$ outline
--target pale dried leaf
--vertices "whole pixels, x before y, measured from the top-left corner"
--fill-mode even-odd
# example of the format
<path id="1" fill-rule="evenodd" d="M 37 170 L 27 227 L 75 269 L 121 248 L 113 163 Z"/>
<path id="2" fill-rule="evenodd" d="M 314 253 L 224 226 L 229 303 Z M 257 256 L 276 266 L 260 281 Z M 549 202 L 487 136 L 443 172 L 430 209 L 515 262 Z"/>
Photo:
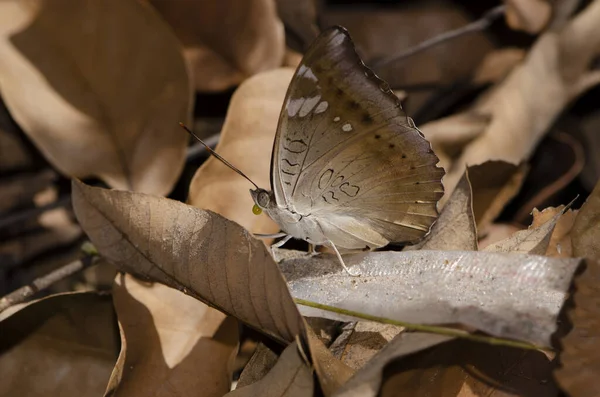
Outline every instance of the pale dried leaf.
<path id="1" fill-rule="evenodd" d="M 168 27 L 148 6 L 136 1 L 76 2 L 65 0 L 34 0 L 26 1 L 8 0 L 0 3 L 0 85 L 2 96 L 13 117 L 53 165 L 64 174 L 78 177 L 97 176 L 112 186 L 163 195 L 171 190 L 183 168 L 187 138 L 176 123 L 189 120 L 191 107 L 191 89 L 183 57 L 177 40 Z M 31 102 L 32 94 L 35 98 L 35 107 Z"/>
<path id="2" fill-rule="evenodd" d="M 0 384 L 0 396 L 70 396 L 101 395 L 104 389 L 115 361 L 118 349 L 118 341 L 116 337 L 116 325 L 110 294 L 88 293 L 71 293 L 55 295 L 21 306 L 19 310 L 2 319 L 0 326 L 0 352 L 0 370 L 4 378 Z"/>
<path id="3" fill-rule="evenodd" d="M 245 79 L 259 72 L 275 68 L 282 64 L 285 50 L 285 41 L 283 25 L 278 17 L 274 0 L 254 0 L 186 1 L 150 0 L 150 2 L 170 24 L 185 47 L 185 54 L 192 72 L 195 88 L 199 91 L 220 91 L 241 83 Z"/>
<path id="4" fill-rule="evenodd" d="M 267 188 L 269 183 L 271 152 L 280 112 L 288 86 L 294 71 L 290 68 L 281 68 L 254 76 L 243 83 L 233 95 L 216 151 L 260 186 Z M 191 181 L 188 202 L 193 206 L 214 211 L 238 223 L 250 231 L 257 233 L 273 233 L 279 230 L 278 226 L 265 214 L 257 216 L 252 213 L 253 200 L 249 193 L 250 183 L 212 156 L 198 170 Z"/>
<path id="5" fill-rule="evenodd" d="M 479 240 L 479 249 L 480 251 L 492 244 L 508 238 L 516 232 L 523 229 L 516 226 L 510 224 L 494 223 L 488 227 L 486 235 Z"/>
<path id="6" fill-rule="evenodd" d="M 476 111 L 490 115 L 492 120 L 484 132 L 466 146 L 461 155 L 452 165 L 444 179 L 447 198 L 462 175 L 465 166 L 481 164 L 489 160 L 502 160 L 516 165 L 527 159 L 558 116 L 572 100 L 600 81 L 600 73 L 588 70 L 592 61 L 600 51 L 600 2 L 594 1 L 573 18 L 561 30 L 550 30 L 542 34 L 530 50 L 524 62 L 513 69 L 507 78 L 484 95 L 467 111 L 471 112 Z"/>
<path id="7" fill-rule="evenodd" d="M 237 224 L 209 211 L 205 211 L 171 200 L 138 193 L 108 190 L 90 187 L 74 180 L 72 184 L 74 211 L 80 223 L 101 255 L 112 261 L 120 270 L 130 272 L 175 288 L 231 315 L 280 341 L 293 341 L 297 335 L 303 334 L 304 325 L 279 270 L 262 242 L 254 238 Z"/>
<path id="8" fill-rule="evenodd" d="M 308 397 L 313 396 L 314 390 L 314 383 L 311 369 L 304 361 L 298 350 L 298 346 L 296 342 L 292 342 L 284 351 L 275 365 L 264 378 L 246 387 L 238 388 L 225 395 L 229 397 L 245 396 L 252 397 L 256 396 L 273 397 Z"/>
<path id="9" fill-rule="evenodd" d="M 551 335 L 556 327 L 556 318 L 579 260 L 519 254 L 506 254 L 471 251 L 423 251 L 393 252 L 389 251 L 344 255 L 344 261 L 348 267 L 362 274 L 360 278 L 350 276 L 342 269 L 334 255 L 321 255 L 314 257 L 285 260 L 280 264 L 293 296 L 297 298 L 352 311 L 414 324 L 437 324 L 460 323 L 502 337 L 525 340 L 549 346 Z M 298 306 L 305 316 L 324 317 L 342 321 L 356 321 L 353 317 L 306 306 Z"/>
<path id="10" fill-rule="evenodd" d="M 484 84 L 487 83 L 498 83 L 506 77 L 510 71 L 524 60 L 526 53 L 522 48 L 500 48 L 486 55 L 476 71 L 473 79 L 474 83 Z"/>
<path id="11" fill-rule="evenodd" d="M 465 173 L 459 182 L 436 222 L 427 236 L 422 242 L 415 245 L 406 247 L 404 251 L 413 250 L 470 250 L 477 251 L 477 234 L 472 205 L 472 194 L 468 171 L 465 171 Z"/>
<path id="12" fill-rule="evenodd" d="M 505 0 L 506 6 L 505 16 L 508 26 L 516 30 L 522 30 L 531 34 L 538 33 L 549 23 L 552 13 L 552 5 L 546 0 Z"/>
<path id="13" fill-rule="evenodd" d="M 553 215 L 549 220 L 537 226 L 533 223 L 528 229 L 519 231 L 506 239 L 488 246 L 483 250 L 489 252 L 516 253 L 525 253 L 535 255 L 545 255 L 549 247 L 550 241 L 555 227 L 558 221 L 570 205 L 564 206 L 557 211 L 551 210 L 547 211 Z"/>
<path id="14" fill-rule="evenodd" d="M 483 235 L 489 226 L 502 211 L 507 204 L 517 195 L 525 179 L 529 167 L 525 163 L 518 166 L 502 161 L 487 161 L 482 164 L 468 167 L 470 180 L 473 194 L 473 210 L 478 232 Z M 446 179 L 443 180 L 446 188 Z"/>
<path id="15" fill-rule="evenodd" d="M 223 314 L 178 291 L 160 284 L 143 283 L 128 275 L 119 274 L 115 281 L 113 293 L 116 310 L 125 343 L 105 395 L 116 396 L 146 396 L 156 394 L 177 396 L 194 394 L 201 389 L 204 396 L 219 397 L 230 391 L 231 365 L 237 351 L 238 337 L 237 323 Z"/>
<path id="16" fill-rule="evenodd" d="M 358 371 L 338 392 L 333 395 L 337 397 L 373 397 L 377 396 L 381 386 L 384 368 L 391 362 L 414 353 L 424 350 L 453 338 L 441 335 L 418 333 L 402 333 L 396 337 Z"/>
<path id="17" fill-rule="evenodd" d="M 576 210 L 569 209 L 561 216 L 556 224 L 552 233 L 548 247 L 546 251 L 545 255 L 555 257 L 572 257 L 571 237 L 570 233 L 578 211 Z M 547 208 L 540 212 L 535 208 L 532 213 L 533 219 L 531 227 L 537 227 L 550 220 L 557 213 L 564 210 L 564 205 L 556 208 L 551 207 Z"/>

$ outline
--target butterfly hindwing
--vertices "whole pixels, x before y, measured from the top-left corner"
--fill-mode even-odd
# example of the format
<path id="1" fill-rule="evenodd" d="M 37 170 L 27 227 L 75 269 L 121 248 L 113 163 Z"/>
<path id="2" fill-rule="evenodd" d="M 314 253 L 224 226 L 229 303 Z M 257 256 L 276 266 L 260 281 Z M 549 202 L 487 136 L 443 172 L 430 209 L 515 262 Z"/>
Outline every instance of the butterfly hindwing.
<path id="1" fill-rule="evenodd" d="M 441 179 L 444 171 L 435 165 L 438 161 L 429 144 L 404 113 L 399 101 L 386 84 L 364 65 L 356 53 L 350 37 L 343 28 L 335 27 L 322 33 L 305 55 L 290 84 L 280 118 L 272 159 L 272 184 L 276 201 L 279 206 L 300 214 L 313 216 L 326 234 L 339 237 L 337 243 L 346 248 L 354 248 L 362 240 L 367 246 L 380 246 L 392 242 L 414 241 L 425 235 L 437 217 L 436 203 L 443 194 Z"/>

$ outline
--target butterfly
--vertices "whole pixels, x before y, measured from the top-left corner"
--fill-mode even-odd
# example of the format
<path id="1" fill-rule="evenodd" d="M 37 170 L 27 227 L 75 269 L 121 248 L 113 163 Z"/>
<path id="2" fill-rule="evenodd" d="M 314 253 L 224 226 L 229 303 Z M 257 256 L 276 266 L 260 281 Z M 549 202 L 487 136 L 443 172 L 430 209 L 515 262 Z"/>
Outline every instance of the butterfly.
<path id="1" fill-rule="evenodd" d="M 345 268 L 339 249 L 358 250 L 379 248 L 391 243 L 414 243 L 426 235 L 438 216 L 437 203 L 444 191 L 441 181 L 445 171 L 436 165 L 438 160 L 429 143 L 402 109 L 401 104 L 388 85 L 362 62 L 346 29 L 336 26 L 322 32 L 306 52 L 291 81 L 279 119 L 271 160 L 271 191 L 259 188 L 250 191 L 255 203 L 254 213 L 266 212 L 280 227 L 286 236 L 282 243 L 293 237 L 314 244 L 332 247 Z"/>

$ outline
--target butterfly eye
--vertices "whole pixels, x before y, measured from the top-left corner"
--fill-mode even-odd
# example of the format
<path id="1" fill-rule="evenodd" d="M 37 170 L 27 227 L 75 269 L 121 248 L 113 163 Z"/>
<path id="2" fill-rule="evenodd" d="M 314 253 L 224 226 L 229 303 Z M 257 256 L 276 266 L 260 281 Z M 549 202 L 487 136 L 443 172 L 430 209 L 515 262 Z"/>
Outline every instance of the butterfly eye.
<path id="1" fill-rule="evenodd" d="M 269 194 L 265 191 L 261 191 L 258 195 L 256 203 L 257 204 L 262 208 L 267 208 L 269 204 L 270 200 Z"/>
<path id="2" fill-rule="evenodd" d="M 260 215 L 262 213 L 262 209 L 256 204 L 255 204 L 252 209 L 252 212 L 256 215 Z"/>

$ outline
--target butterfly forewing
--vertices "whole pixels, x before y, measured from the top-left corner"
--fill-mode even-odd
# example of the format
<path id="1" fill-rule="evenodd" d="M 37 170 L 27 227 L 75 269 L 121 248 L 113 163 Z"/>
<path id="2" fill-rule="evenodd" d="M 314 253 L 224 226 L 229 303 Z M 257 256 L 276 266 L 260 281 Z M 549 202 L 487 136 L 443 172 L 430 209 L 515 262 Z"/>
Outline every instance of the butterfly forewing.
<path id="1" fill-rule="evenodd" d="M 425 235 L 437 217 L 436 203 L 443 194 L 441 179 L 444 173 L 436 164 L 438 160 L 430 146 L 402 110 L 400 102 L 387 85 L 362 63 L 347 32 L 343 28 L 335 27 L 323 32 L 309 49 L 291 82 L 280 118 L 272 159 L 272 184 L 276 201 L 281 208 L 314 218 L 332 241 L 345 248 L 376 247 L 392 242 L 414 241 Z"/>

